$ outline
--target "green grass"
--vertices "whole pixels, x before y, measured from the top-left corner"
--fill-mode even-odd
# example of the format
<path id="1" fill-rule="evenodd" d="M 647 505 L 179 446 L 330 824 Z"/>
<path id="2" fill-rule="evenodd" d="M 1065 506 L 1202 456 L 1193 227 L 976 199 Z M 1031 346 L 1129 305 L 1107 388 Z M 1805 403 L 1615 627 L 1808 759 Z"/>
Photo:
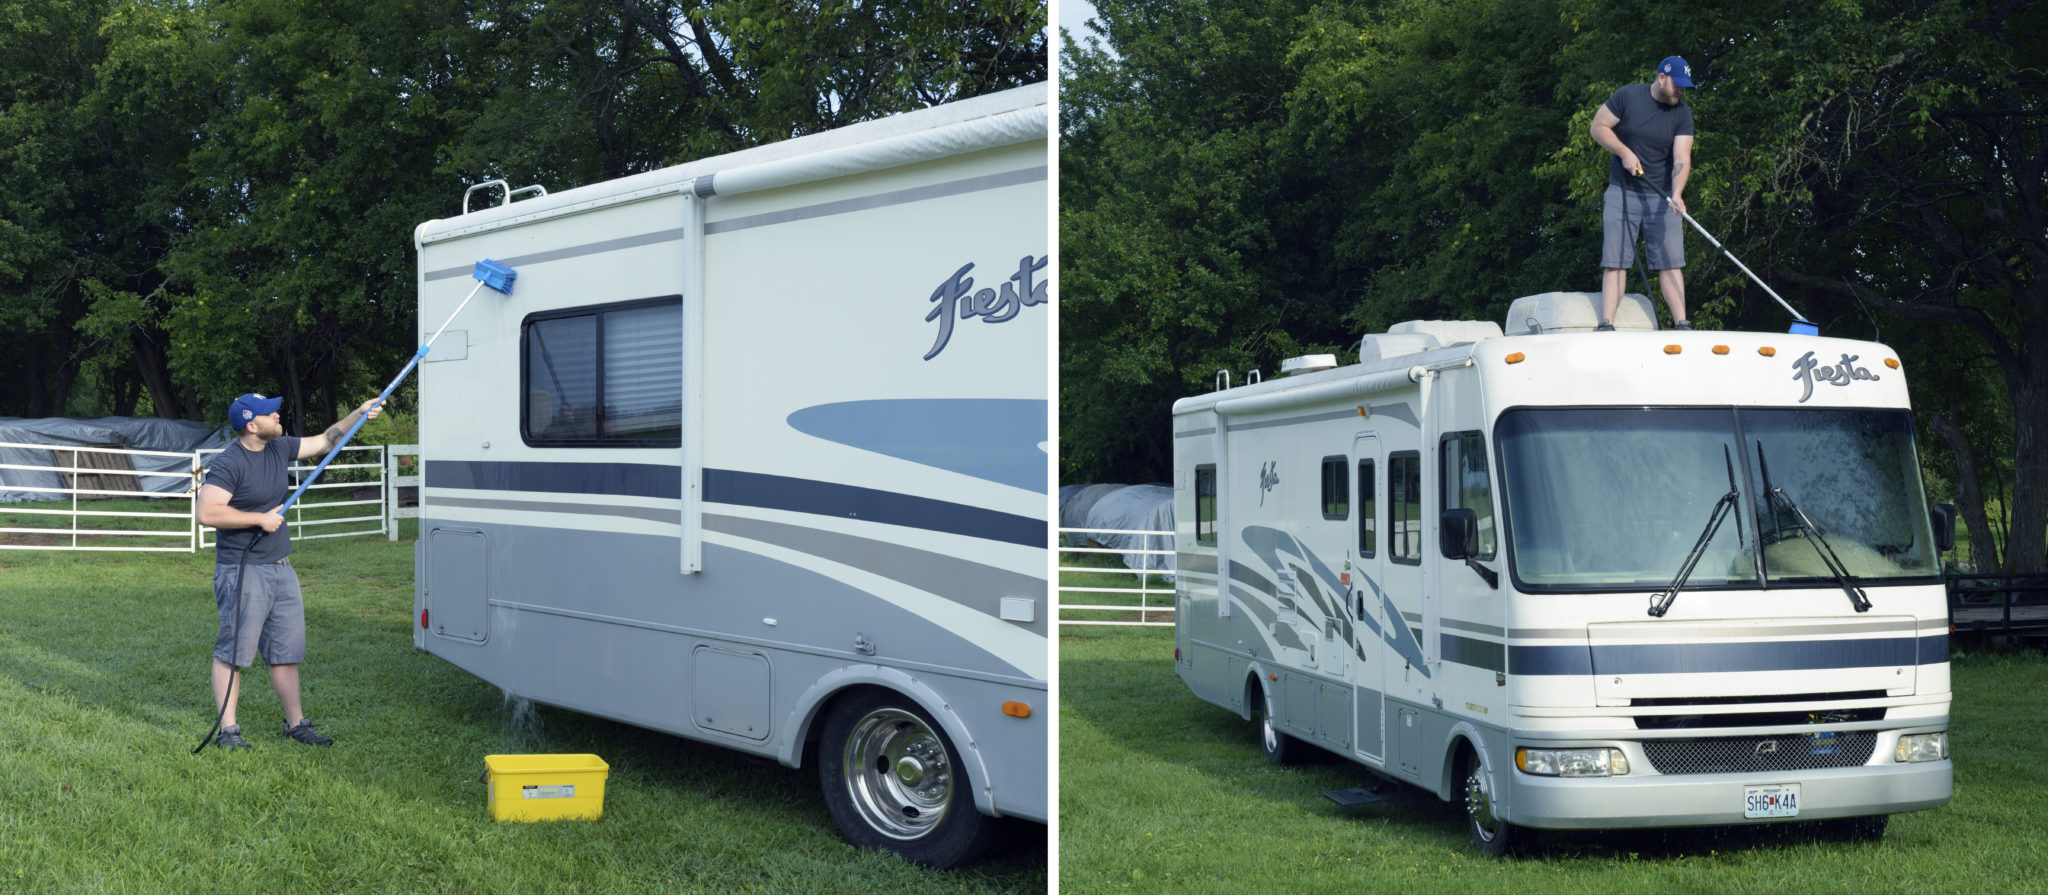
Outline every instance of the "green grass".
<path id="1" fill-rule="evenodd" d="M 1944 808 L 1895 816 L 1883 841 L 1863 845 L 1826 841 L 1797 826 L 1541 835 L 1534 850 L 1507 861 L 1485 858 L 1469 845 L 1461 812 L 1432 798 L 1420 808 L 1341 808 L 1321 795 L 1370 781 L 1363 767 L 1338 758 L 1285 769 L 1263 761 L 1250 723 L 1194 697 L 1172 672 L 1173 632 L 1163 629 L 1068 628 L 1060 636 L 1060 892 L 1475 892 L 1655 893 L 1676 892 L 1841 893 L 2048 891 L 2048 852 L 2039 842 L 2048 818 L 2048 772 L 2042 760 L 2043 725 L 2048 713 L 2048 658 L 2032 653 L 1962 655 L 1953 664 L 1955 698 L 1950 731 L 1955 755 L 1955 799 Z"/>
<path id="2" fill-rule="evenodd" d="M 260 666 L 247 672 L 239 714 L 254 751 L 188 753 L 212 719 L 206 674 L 213 631 L 210 555 L 0 551 L 0 892 L 392 892 L 503 893 L 689 891 L 726 892 L 1030 892 L 1048 888 L 1045 827 L 1023 823 L 1013 848 L 985 863 L 954 872 L 933 871 L 843 843 L 825 810 L 813 768 L 795 769 L 667 735 L 558 710 L 537 709 L 538 727 L 519 726 L 500 691 L 411 646 L 412 543 L 378 537 L 297 543 L 293 561 L 305 586 L 310 644 L 303 670 L 306 713 L 339 744 L 327 750 L 277 739 L 282 714 Z M 493 823 L 479 777 L 487 753 L 595 752 L 610 764 L 602 819 L 596 822 Z"/>

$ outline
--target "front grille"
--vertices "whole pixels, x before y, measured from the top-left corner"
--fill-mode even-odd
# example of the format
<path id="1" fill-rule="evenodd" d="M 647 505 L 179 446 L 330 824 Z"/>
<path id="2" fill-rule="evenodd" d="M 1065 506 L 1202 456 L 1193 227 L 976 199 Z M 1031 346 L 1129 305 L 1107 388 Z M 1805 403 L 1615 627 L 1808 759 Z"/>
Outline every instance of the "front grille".
<path id="1" fill-rule="evenodd" d="M 1683 774 L 1772 772 L 1858 766 L 1867 763 L 1875 747 L 1878 733 L 1871 731 L 1851 731 L 1715 738 L 1645 740 L 1642 745 L 1653 768 L 1663 774 Z"/>

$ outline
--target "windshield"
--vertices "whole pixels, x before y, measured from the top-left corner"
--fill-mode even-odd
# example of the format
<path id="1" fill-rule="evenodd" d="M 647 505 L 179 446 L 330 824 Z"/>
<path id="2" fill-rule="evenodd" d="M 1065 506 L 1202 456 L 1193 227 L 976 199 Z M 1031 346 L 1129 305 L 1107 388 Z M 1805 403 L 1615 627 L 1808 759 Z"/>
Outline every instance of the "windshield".
<path id="1" fill-rule="evenodd" d="M 1529 592 L 1661 589 L 1668 587 L 1706 527 L 1716 503 L 1731 489 L 1729 459 L 1733 459 L 1738 512 L 1709 541 L 1686 587 L 1839 586 L 1783 499 L 1765 501 L 1762 480 L 1766 464 L 1772 484 L 1807 514 L 1855 578 L 1873 580 L 1931 577 L 1937 570 L 1907 412 L 1899 410 L 1740 410 L 1733 408 L 1577 408 L 1513 410 L 1501 416 L 1497 429 L 1505 492 L 1511 567 L 1518 583 Z"/>
<path id="2" fill-rule="evenodd" d="M 1802 510 L 1854 579 L 1926 578 L 1939 572 L 1915 456 L 1909 416 L 1903 412 L 1839 410 L 1745 410 L 1740 416 L 1754 477 L 1748 487 L 1763 495 L 1766 483 L 1781 492 L 1782 499 L 1757 502 L 1757 529 L 1763 548 L 1763 563 L 1768 583 L 1835 583 L 1834 578 L 1792 510 Z"/>

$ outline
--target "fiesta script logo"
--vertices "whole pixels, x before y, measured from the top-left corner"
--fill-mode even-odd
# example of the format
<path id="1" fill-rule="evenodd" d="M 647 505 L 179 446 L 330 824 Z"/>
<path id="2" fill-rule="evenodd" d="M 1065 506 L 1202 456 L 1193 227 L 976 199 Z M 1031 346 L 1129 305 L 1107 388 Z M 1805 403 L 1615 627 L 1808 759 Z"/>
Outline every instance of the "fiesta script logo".
<path id="1" fill-rule="evenodd" d="M 1034 274 L 1045 270 L 1049 259 L 1026 255 L 1018 263 L 1018 268 L 999 289 L 987 288 L 974 290 L 974 278 L 966 275 L 976 266 L 970 262 L 957 270 L 937 287 L 928 300 L 935 304 L 925 317 L 926 322 L 936 321 L 939 327 L 935 343 L 922 359 L 930 360 L 943 351 L 951 339 L 955 320 L 979 316 L 984 323 L 1001 323 L 1015 318 L 1023 308 L 1048 303 L 1048 283 L 1034 280 Z"/>
<path id="2" fill-rule="evenodd" d="M 1816 379 L 1840 387 L 1845 387 L 1855 380 L 1877 381 L 1879 377 L 1865 368 L 1854 366 L 1854 362 L 1861 357 L 1844 353 L 1840 362 L 1832 366 L 1820 366 L 1814 359 L 1814 353 L 1810 351 L 1792 363 L 1795 369 L 1794 379 L 1802 381 L 1804 390 L 1799 402 L 1804 403 L 1812 396 Z"/>

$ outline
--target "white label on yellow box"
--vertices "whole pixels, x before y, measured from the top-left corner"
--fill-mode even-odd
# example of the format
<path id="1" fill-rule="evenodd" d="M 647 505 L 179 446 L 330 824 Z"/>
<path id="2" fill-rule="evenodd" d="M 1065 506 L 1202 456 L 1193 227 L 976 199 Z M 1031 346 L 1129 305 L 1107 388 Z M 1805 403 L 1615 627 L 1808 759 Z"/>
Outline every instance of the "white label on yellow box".
<path id="1" fill-rule="evenodd" d="M 574 798 L 576 786 L 572 785 L 527 785 L 522 788 L 522 797 L 526 799 L 545 799 Z"/>

